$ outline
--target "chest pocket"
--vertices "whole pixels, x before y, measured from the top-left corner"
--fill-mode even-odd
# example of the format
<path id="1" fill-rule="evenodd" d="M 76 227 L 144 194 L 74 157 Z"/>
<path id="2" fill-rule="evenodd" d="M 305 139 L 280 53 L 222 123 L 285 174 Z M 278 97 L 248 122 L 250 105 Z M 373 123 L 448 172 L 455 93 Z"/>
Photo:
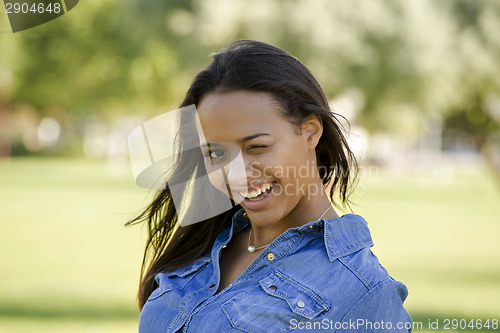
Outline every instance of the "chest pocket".
<path id="1" fill-rule="evenodd" d="M 201 269 L 209 263 L 210 259 L 204 259 L 202 260 L 196 261 L 184 267 L 178 269 L 172 272 L 162 272 L 156 275 L 155 280 L 159 287 L 153 291 L 147 300 L 153 300 L 174 289 L 181 290 L 192 280 Z"/>
<path id="2" fill-rule="evenodd" d="M 229 300 L 222 305 L 222 309 L 229 320 L 233 328 L 246 332 L 260 333 L 277 332 L 285 333 L 291 330 L 291 326 L 294 321 L 299 322 L 305 322 L 313 320 L 323 313 L 330 309 L 330 304 L 317 293 L 309 288 L 281 271 L 277 270 L 265 278 L 259 281 L 259 285 L 251 290 L 240 293 Z"/>

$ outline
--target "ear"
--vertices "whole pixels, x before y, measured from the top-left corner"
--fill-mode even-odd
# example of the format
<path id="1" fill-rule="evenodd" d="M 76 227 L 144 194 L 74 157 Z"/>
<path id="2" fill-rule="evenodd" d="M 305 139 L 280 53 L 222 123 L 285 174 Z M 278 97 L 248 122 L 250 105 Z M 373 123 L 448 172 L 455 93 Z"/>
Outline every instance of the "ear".
<path id="1" fill-rule="evenodd" d="M 319 118 L 315 115 L 311 115 L 311 116 L 307 118 L 305 122 L 302 124 L 301 131 L 306 141 L 306 146 L 307 144 L 308 149 L 313 150 L 315 149 L 321 137 L 323 131 L 323 127 L 322 123 Z"/>

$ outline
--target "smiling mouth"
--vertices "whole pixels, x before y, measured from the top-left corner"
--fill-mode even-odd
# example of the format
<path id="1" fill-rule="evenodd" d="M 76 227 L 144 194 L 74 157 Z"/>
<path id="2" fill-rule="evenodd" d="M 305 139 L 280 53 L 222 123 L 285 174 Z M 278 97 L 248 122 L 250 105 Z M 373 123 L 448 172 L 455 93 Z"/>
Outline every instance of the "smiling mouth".
<path id="1" fill-rule="evenodd" d="M 265 196 L 271 192 L 277 183 L 276 180 L 275 182 L 269 183 L 264 184 L 257 188 L 249 192 L 239 192 L 241 196 L 251 201 L 258 201 L 264 198 Z"/>

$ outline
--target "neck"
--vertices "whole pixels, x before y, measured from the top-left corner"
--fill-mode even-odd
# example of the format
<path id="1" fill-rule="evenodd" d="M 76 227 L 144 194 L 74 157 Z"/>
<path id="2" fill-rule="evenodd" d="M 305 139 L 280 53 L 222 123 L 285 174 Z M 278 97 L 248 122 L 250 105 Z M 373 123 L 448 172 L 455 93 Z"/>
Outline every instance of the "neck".
<path id="1" fill-rule="evenodd" d="M 321 193 L 308 199 L 304 196 L 292 211 L 278 222 L 268 226 L 260 226 L 252 223 L 252 245 L 256 247 L 269 244 L 277 237 L 288 229 L 301 226 L 312 221 L 316 221 L 321 218 L 324 219 L 333 219 L 338 217 L 329 199 L 324 191 L 320 191 Z"/>

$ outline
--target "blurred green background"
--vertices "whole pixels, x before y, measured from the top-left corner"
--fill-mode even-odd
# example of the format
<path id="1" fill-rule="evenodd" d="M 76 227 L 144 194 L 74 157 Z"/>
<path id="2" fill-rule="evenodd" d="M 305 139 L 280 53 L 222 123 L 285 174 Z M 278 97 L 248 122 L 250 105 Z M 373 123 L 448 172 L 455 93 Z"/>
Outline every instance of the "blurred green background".
<path id="1" fill-rule="evenodd" d="M 0 11 L 0 332 L 136 332 L 138 312 L 135 302 L 145 231 L 142 227 L 127 228 L 122 225 L 146 204 L 152 193 L 135 186 L 127 154 L 127 134 L 144 121 L 177 107 L 195 74 L 210 61 L 208 55 L 233 40 L 241 38 L 263 40 L 291 52 L 310 68 L 323 86 L 333 109 L 350 121 L 349 142 L 362 163 L 359 185 L 353 197 L 353 210 L 367 218 L 376 244 L 373 250 L 393 277 L 407 284 L 410 293 L 405 305 L 415 321 L 423 322 L 422 332 L 429 331 L 429 321 L 452 319 L 500 319 L 500 217 L 500 60 L 500 2 L 493 0 L 385 0 L 322 0 L 190 1 L 86 0 L 62 17 L 35 28 L 12 34 L 3 6 Z M 445 331 L 473 331 L 469 328 Z"/>

